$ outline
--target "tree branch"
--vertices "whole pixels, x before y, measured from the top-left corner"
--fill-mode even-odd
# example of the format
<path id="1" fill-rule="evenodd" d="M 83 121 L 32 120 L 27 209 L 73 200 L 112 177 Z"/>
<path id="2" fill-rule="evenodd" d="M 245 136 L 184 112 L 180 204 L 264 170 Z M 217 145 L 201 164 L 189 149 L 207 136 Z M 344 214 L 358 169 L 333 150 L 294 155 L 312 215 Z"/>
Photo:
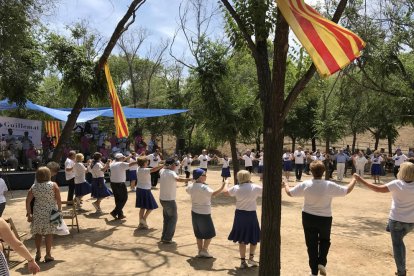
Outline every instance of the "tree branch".
<path id="1" fill-rule="evenodd" d="M 228 11 L 232 17 L 234 19 L 247 43 L 247 45 L 252 52 L 253 57 L 256 59 L 258 55 L 255 43 L 254 42 L 249 34 L 245 25 L 238 14 L 237 13 L 228 1 L 229 0 L 221 0 L 221 1 Z"/>

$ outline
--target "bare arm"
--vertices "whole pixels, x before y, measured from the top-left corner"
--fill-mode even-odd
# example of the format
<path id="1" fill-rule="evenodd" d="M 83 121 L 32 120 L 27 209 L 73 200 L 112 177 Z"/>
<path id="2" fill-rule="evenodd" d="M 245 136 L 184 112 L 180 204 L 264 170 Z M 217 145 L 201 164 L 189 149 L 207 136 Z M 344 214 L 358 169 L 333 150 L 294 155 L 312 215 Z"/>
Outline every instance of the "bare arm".
<path id="1" fill-rule="evenodd" d="M 212 197 L 213 197 L 222 192 L 225 187 L 225 183 L 226 184 L 223 180 L 222 185 L 219 189 L 218 189 L 213 192 Z"/>
<path id="2" fill-rule="evenodd" d="M 17 253 L 28 261 L 28 267 L 29 271 L 35 274 L 41 270 L 30 253 L 23 243 L 14 235 L 6 221 L 4 219 L 0 218 L 0 232 L 1 238 L 11 246 Z"/>
<path id="3" fill-rule="evenodd" d="M 354 188 L 357 181 L 354 177 L 348 185 L 347 188 L 347 194 L 351 193 Z"/>
<path id="4" fill-rule="evenodd" d="M 386 193 L 390 192 L 387 186 L 385 185 L 380 185 L 378 186 L 374 184 L 368 182 L 363 178 L 357 174 L 354 174 L 355 179 L 359 182 L 363 184 L 369 188 L 370 189 L 376 192 L 382 193 Z"/>
<path id="5" fill-rule="evenodd" d="M 187 182 L 191 181 L 191 178 L 183 178 L 177 177 L 176 180 L 178 182 Z"/>
<path id="6" fill-rule="evenodd" d="M 58 209 L 60 212 L 62 208 L 61 207 L 61 200 L 60 191 L 58 185 L 55 183 L 54 182 L 53 188 L 55 195 L 55 199 L 57 203 Z"/>
<path id="7" fill-rule="evenodd" d="M 153 173 L 158 171 L 164 167 L 164 165 L 159 165 L 159 166 L 152 168 L 151 167 L 150 173 Z"/>
<path id="8" fill-rule="evenodd" d="M 32 199 L 33 201 L 34 195 L 33 197 L 32 189 L 29 189 L 26 199 L 26 208 L 28 220 L 30 223 L 32 214 L 31 208 L 31 204 L 30 206 Z"/>
<path id="9" fill-rule="evenodd" d="M 290 186 L 288 185 L 283 181 L 282 182 L 282 188 L 284 188 L 287 195 L 291 197 L 292 197 L 291 193 L 290 192 Z"/>

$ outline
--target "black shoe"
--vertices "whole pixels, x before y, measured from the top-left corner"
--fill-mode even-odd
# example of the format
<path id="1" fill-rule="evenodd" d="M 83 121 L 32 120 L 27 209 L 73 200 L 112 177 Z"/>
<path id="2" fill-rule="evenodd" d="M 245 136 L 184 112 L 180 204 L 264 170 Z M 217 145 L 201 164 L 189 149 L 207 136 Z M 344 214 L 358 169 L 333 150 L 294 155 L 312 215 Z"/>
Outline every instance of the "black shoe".
<path id="1" fill-rule="evenodd" d="M 117 219 L 117 216 L 113 210 L 111 213 L 110 211 L 110 215 L 115 219 Z"/>

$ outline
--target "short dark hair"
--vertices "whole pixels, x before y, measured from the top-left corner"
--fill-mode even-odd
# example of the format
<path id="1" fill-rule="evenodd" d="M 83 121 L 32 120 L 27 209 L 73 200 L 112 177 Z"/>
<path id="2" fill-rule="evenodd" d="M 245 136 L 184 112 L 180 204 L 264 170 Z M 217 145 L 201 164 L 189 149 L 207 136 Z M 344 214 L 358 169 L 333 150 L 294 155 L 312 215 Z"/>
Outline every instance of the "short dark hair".
<path id="1" fill-rule="evenodd" d="M 140 167 L 144 166 L 147 161 L 146 157 L 141 156 L 141 157 L 138 158 L 137 161 L 138 166 Z"/>
<path id="2" fill-rule="evenodd" d="M 310 169 L 313 176 L 314 177 L 318 178 L 322 177 L 325 171 L 325 167 L 322 161 L 319 160 L 315 160 L 310 163 Z"/>

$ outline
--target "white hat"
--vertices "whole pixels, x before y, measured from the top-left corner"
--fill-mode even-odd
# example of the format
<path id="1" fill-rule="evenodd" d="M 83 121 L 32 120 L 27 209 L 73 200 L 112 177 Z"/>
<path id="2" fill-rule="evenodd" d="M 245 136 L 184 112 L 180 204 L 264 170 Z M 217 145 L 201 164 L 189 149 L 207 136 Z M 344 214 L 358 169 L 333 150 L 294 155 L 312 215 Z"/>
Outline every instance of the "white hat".
<path id="1" fill-rule="evenodd" d="M 122 153 L 117 153 L 113 156 L 117 159 L 119 159 L 125 157 Z"/>

